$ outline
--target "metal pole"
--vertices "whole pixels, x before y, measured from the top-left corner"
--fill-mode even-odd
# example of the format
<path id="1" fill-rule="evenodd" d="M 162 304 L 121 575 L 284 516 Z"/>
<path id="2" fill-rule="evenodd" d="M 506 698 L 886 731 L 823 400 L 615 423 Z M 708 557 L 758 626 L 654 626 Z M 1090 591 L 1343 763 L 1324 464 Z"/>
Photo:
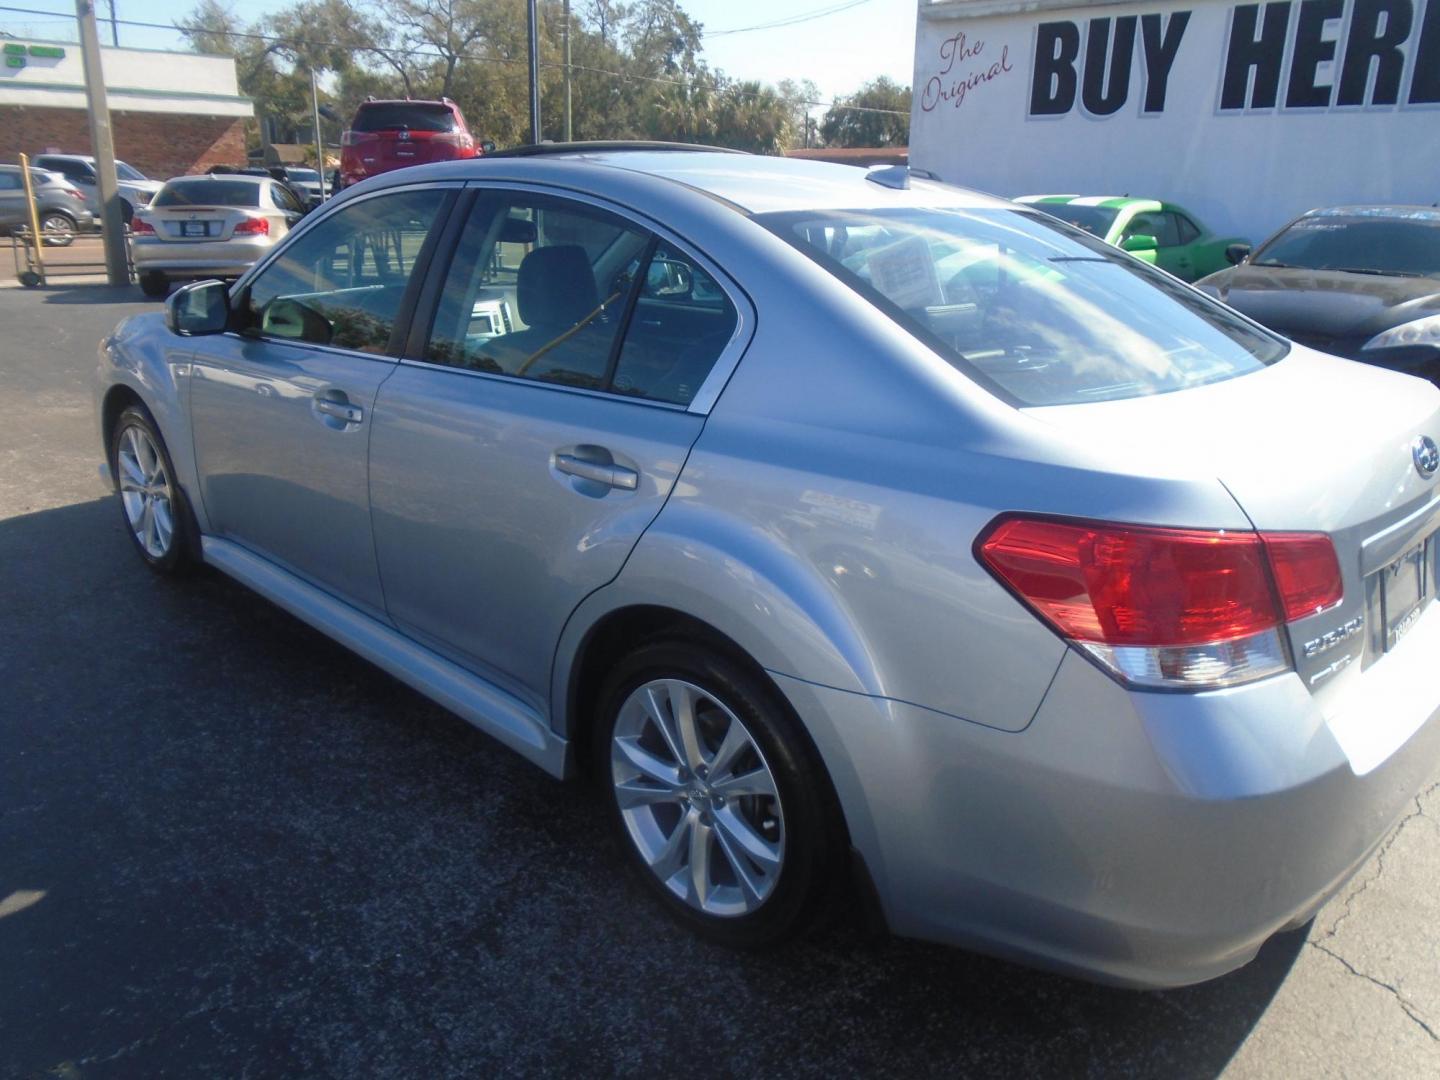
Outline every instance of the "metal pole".
<path id="1" fill-rule="evenodd" d="M 75 0 L 82 48 L 92 147 L 94 156 L 108 281 L 113 286 L 130 284 L 130 273 L 126 246 L 122 202 L 119 196 L 112 135 L 94 6 L 91 0 Z"/>
<path id="2" fill-rule="evenodd" d="M 563 0 L 563 25 L 562 29 L 563 55 L 564 110 L 563 117 L 563 138 L 566 143 L 573 141 L 572 122 L 571 54 L 570 30 L 571 26 L 571 0 Z"/>
<path id="3" fill-rule="evenodd" d="M 44 238 L 40 228 L 31 175 L 28 155 L 21 153 L 19 158 L 28 212 L 30 237 L 33 241 L 35 263 L 38 270 L 41 284 L 46 283 L 44 261 L 42 251 Z"/>
<path id="4" fill-rule="evenodd" d="M 536 0 L 527 0 L 527 20 L 530 105 L 530 136 L 532 144 L 540 144 L 541 138 L 538 31 L 537 7 Z"/>
<path id="5" fill-rule="evenodd" d="M 313 120 L 315 145 L 317 157 L 316 168 L 320 178 L 321 202 L 325 201 L 326 195 L 326 188 L 325 177 L 326 173 L 323 152 L 323 143 L 318 102 L 318 90 L 315 70 L 312 68 L 310 73 L 312 90 L 312 116 Z"/>

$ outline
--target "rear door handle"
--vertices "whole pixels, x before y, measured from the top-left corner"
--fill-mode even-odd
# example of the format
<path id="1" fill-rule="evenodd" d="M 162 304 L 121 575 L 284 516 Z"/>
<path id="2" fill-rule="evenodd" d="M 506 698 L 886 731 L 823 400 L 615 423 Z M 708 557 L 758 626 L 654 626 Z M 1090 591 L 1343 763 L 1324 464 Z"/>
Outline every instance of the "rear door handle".
<path id="1" fill-rule="evenodd" d="M 638 486 L 638 474 L 635 470 L 619 465 L 588 461 L 569 454 L 562 453 L 556 456 L 556 468 L 563 473 L 623 490 L 636 490 Z"/>
<path id="2" fill-rule="evenodd" d="M 346 401 L 323 397 L 315 397 L 314 406 L 317 412 L 339 419 L 347 423 L 358 424 L 363 421 L 364 414 L 362 408 Z"/>

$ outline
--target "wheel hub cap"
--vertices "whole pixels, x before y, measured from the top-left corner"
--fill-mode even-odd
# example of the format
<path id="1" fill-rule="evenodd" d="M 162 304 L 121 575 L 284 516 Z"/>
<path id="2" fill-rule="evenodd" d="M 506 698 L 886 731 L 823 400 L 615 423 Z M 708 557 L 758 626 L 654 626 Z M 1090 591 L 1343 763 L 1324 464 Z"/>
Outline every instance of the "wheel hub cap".
<path id="1" fill-rule="evenodd" d="M 172 494 L 171 482 L 162 457 L 155 443 L 143 429 L 132 425 L 126 428 L 121 438 L 117 455 L 120 490 L 127 520 L 136 540 L 150 557 L 160 559 L 168 553 L 173 537 Z"/>

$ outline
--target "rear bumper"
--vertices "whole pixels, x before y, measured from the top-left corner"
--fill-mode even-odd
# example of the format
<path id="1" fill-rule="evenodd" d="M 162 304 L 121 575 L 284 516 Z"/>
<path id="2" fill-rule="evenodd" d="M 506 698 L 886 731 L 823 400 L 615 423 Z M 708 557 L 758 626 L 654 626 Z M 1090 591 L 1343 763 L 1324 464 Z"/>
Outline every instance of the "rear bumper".
<path id="1" fill-rule="evenodd" d="M 142 238 L 132 240 L 133 260 L 137 271 L 164 271 L 168 276 L 197 278 L 221 276 L 240 276 L 272 250 L 273 241 L 230 240 L 215 242 L 191 243 Z"/>
<path id="2" fill-rule="evenodd" d="M 1294 674 L 1207 694 L 1128 693 L 1075 653 L 1067 655 L 1034 721 L 1023 732 L 1005 733 L 911 706 L 775 677 L 812 732 L 835 782 L 855 847 L 867 861 L 888 925 L 898 934 L 956 944 L 1113 983 L 1152 987 L 1184 985 L 1221 975 L 1247 962 L 1273 933 L 1307 919 L 1359 869 L 1440 765 L 1440 693 L 1430 661 L 1440 647 L 1440 611 L 1437 604 L 1395 651 L 1365 673 L 1375 683 L 1367 714 L 1325 718 Z"/>

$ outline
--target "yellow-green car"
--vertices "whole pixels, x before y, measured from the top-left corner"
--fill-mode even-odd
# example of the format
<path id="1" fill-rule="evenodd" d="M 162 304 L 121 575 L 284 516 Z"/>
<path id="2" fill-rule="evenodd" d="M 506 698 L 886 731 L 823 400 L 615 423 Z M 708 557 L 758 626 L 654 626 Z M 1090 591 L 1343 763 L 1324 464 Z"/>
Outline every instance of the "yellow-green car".
<path id="1" fill-rule="evenodd" d="M 1172 203 L 1144 198 L 1066 195 L 1029 195 L 1014 200 L 1038 208 L 1162 268 L 1189 283 L 1238 262 L 1250 248 L 1247 241 L 1238 237 L 1221 238 L 1210 232 L 1191 213 Z"/>

